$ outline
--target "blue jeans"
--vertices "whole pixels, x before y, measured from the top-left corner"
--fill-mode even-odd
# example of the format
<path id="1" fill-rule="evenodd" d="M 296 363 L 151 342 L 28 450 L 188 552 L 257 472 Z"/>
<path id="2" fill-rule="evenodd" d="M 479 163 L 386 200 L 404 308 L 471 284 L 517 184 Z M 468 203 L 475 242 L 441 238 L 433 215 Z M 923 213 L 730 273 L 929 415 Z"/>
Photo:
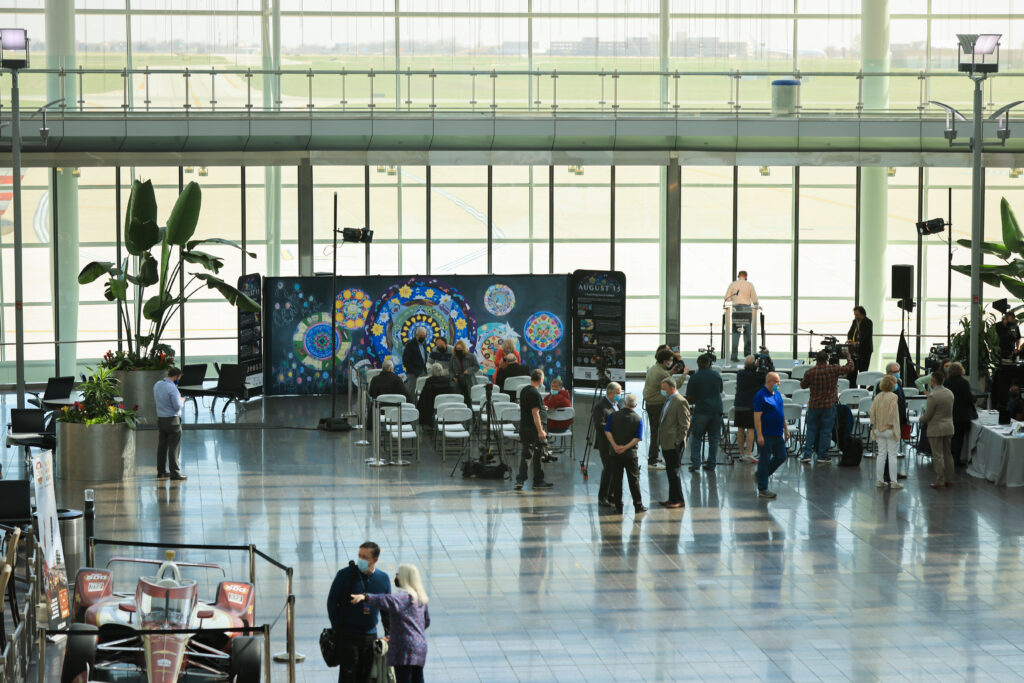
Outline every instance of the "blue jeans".
<path id="1" fill-rule="evenodd" d="M 831 442 L 832 432 L 836 417 L 835 406 L 822 409 L 808 409 L 805 420 L 806 430 L 803 454 L 805 458 L 811 458 L 812 454 L 816 454 L 818 459 L 828 459 L 828 450 Z"/>
<path id="2" fill-rule="evenodd" d="M 750 355 L 751 335 L 751 324 L 749 323 L 744 326 L 743 338 L 744 342 L 743 349 L 743 357 Z M 740 333 L 736 330 L 734 325 L 732 334 L 731 353 L 731 358 L 736 361 L 739 343 Z M 751 312 L 751 305 L 737 304 L 733 306 L 733 312 Z"/>
<path id="3" fill-rule="evenodd" d="M 713 468 L 716 464 L 718 448 L 722 430 L 722 414 L 705 414 L 694 414 L 691 419 L 691 465 L 698 468 L 701 463 L 701 449 L 703 437 L 707 434 L 709 447 L 707 465 Z"/>
<path id="4" fill-rule="evenodd" d="M 769 477 L 786 461 L 788 453 L 786 448 L 784 436 L 764 436 L 764 446 L 758 446 L 759 459 L 756 473 L 758 490 L 763 491 L 767 489 Z"/>

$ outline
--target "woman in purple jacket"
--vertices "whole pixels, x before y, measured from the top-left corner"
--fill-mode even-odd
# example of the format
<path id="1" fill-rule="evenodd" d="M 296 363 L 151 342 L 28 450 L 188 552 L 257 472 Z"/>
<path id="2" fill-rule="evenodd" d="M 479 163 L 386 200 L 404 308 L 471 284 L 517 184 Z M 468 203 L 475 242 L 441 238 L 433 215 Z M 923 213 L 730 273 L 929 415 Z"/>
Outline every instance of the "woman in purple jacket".
<path id="1" fill-rule="evenodd" d="M 357 594 L 352 596 L 352 603 L 356 604 L 365 600 L 367 604 L 390 613 L 390 633 L 387 657 L 388 665 L 394 667 L 397 683 L 422 683 L 427 649 L 425 630 L 431 625 L 427 607 L 428 597 L 424 589 L 419 570 L 412 564 L 400 564 L 393 585 L 401 591 L 391 594 Z"/>

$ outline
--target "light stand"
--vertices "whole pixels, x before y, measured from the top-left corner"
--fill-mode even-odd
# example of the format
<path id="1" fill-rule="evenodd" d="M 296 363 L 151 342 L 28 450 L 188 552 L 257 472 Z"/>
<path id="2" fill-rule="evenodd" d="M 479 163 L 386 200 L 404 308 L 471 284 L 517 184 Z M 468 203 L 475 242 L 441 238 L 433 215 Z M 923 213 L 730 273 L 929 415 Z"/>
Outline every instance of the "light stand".
<path id="1" fill-rule="evenodd" d="M 20 110 L 18 71 L 29 66 L 29 41 L 26 29 L 0 29 L 0 67 L 10 70 L 12 79 L 11 92 L 11 137 L 13 208 L 13 233 L 15 308 L 15 327 L 16 405 L 20 410 L 25 404 L 25 372 L 22 255 L 23 240 L 22 231 L 21 151 Z"/>
<path id="2" fill-rule="evenodd" d="M 373 231 L 366 228 L 338 228 L 338 195 L 335 191 L 333 198 L 333 213 L 332 236 L 333 240 L 332 273 L 330 301 L 329 326 L 331 337 L 331 411 L 329 417 L 323 418 L 319 421 L 318 428 L 327 431 L 346 432 L 352 429 L 348 417 L 337 417 L 337 379 L 336 375 L 337 353 L 337 279 L 338 235 L 342 234 L 343 243 L 348 242 L 371 244 L 373 236 Z M 347 414 L 351 417 L 351 404 Z"/>
<path id="3" fill-rule="evenodd" d="M 919 245 L 924 236 L 938 234 L 948 229 L 947 238 L 947 346 L 950 342 L 951 334 L 951 305 L 952 263 L 952 187 L 948 187 L 948 196 L 947 219 L 937 218 L 916 223 Z M 920 257 L 917 265 L 919 274 L 922 268 Z"/>

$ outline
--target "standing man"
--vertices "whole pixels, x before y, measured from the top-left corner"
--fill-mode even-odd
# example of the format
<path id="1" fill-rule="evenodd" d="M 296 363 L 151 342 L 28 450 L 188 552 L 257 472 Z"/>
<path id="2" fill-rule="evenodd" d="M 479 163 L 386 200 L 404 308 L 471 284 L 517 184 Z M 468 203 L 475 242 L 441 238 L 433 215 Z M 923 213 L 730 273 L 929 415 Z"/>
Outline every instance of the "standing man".
<path id="1" fill-rule="evenodd" d="M 930 378 L 931 390 L 927 398 L 925 411 L 918 421 L 922 427 L 927 427 L 926 432 L 932 448 L 932 459 L 937 478 L 930 486 L 937 489 L 954 486 L 954 464 L 951 449 L 951 442 L 955 431 L 953 419 L 954 394 L 943 385 L 946 376 L 940 371 L 934 371 Z"/>
<path id="2" fill-rule="evenodd" d="M 816 355 L 816 365 L 807 370 L 801 382 L 801 387 L 810 391 L 805 421 L 806 433 L 802 463 L 812 464 L 812 453 L 819 462 L 831 463 L 828 452 L 836 416 L 836 405 L 838 401 L 838 380 L 840 376 L 846 375 L 855 369 L 848 351 L 844 351 L 845 361 L 843 365 L 828 365 L 828 353 L 823 349 Z"/>
<path id="3" fill-rule="evenodd" d="M 997 307 L 1003 311 L 1002 320 L 994 326 L 998 337 L 1000 350 L 998 367 L 996 369 L 992 389 L 992 398 L 994 406 L 999 409 L 1006 405 L 1009 387 L 1018 380 L 1016 362 L 1019 352 L 1021 341 L 1021 335 L 1015 314 L 1008 309 L 1008 305 L 1002 302 L 996 302 L 1004 305 Z"/>
<path id="4" fill-rule="evenodd" d="M 360 545 L 357 558 L 337 573 L 330 589 L 327 604 L 329 618 L 336 635 L 336 644 L 339 662 L 339 683 L 364 683 L 368 678 L 374 657 L 374 642 L 377 638 L 377 622 L 380 617 L 386 637 L 390 631 L 389 614 L 364 603 L 352 604 L 352 595 L 370 594 L 391 594 L 391 582 L 388 574 L 375 569 L 380 553 L 380 548 L 375 542 L 367 541 Z"/>
<path id="5" fill-rule="evenodd" d="M 535 369 L 530 374 L 530 384 L 522 389 L 520 396 L 520 407 L 521 411 L 519 433 L 523 449 L 521 462 L 514 489 L 518 491 L 522 490 L 527 477 L 530 460 L 533 460 L 533 490 L 552 488 L 552 483 L 545 481 L 541 461 L 542 447 L 547 438 L 547 434 L 542 424 L 542 413 L 545 409 L 539 389 L 543 386 L 544 376 L 542 369 Z"/>
<path id="6" fill-rule="evenodd" d="M 732 301 L 732 309 L 734 313 L 752 313 L 752 305 L 759 304 L 755 288 L 747 279 L 747 273 L 744 269 L 738 272 L 737 279 L 729 285 L 724 301 Z M 731 354 L 730 359 L 733 363 L 738 361 L 738 354 L 739 332 L 734 324 L 732 335 Z M 744 348 L 744 356 L 750 355 L 751 337 L 751 326 L 748 322 L 743 328 Z"/>
<path id="7" fill-rule="evenodd" d="M 426 373 L 426 365 L 428 357 L 428 352 L 426 344 L 426 329 L 422 327 L 417 327 L 414 333 L 414 337 L 407 342 L 403 351 L 402 362 L 406 375 L 406 383 L 410 397 L 415 397 L 417 379 Z"/>
<path id="8" fill-rule="evenodd" d="M 156 406 L 158 428 L 157 467 L 157 479 L 169 478 L 174 481 L 183 481 L 188 478 L 180 470 L 179 456 L 182 432 L 180 415 L 184 400 L 176 387 L 183 371 L 179 368 L 171 367 L 168 371 L 168 375 L 153 386 L 153 393 Z"/>
<path id="9" fill-rule="evenodd" d="M 785 419 L 782 394 L 777 389 L 781 379 L 777 373 L 771 372 L 766 375 L 766 384 L 755 396 L 753 404 L 754 425 L 759 455 L 758 466 L 755 474 L 759 498 L 775 498 L 777 494 L 768 489 L 769 477 L 786 461 L 787 453 L 785 444 L 789 437 L 788 426 Z"/>
<path id="10" fill-rule="evenodd" d="M 658 434 L 661 412 L 665 404 L 665 399 L 661 394 L 661 385 L 664 379 L 671 378 L 670 369 L 675 365 L 675 357 L 672 351 L 666 347 L 656 353 L 656 363 L 649 368 L 645 380 L 643 395 L 650 428 L 650 440 L 648 450 L 648 469 L 664 469 L 664 464 L 658 459 L 659 441 Z"/>
<path id="11" fill-rule="evenodd" d="M 636 514 L 646 512 L 647 508 L 643 505 L 639 482 L 639 470 L 637 446 L 643 439 L 643 419 L 636 413 L 637 399 L 634 394 L 627 394 L 624 400 L 623 408 L 611 414 L 605 425 L 605 436 L 609 443 L 612 451 L 609 457 L 612 464 L 610 476 L 610 497 L 615 506 L 615 511 L 620 514 L 623 510 L 622 499 L 622 476 L 625 471 Z"/>
<path id="12" fill-rule="evenodd" d="M 442 364 L 445 371 L 447 374 L 452 358 L 452 353 L 448 348 L 447 343 L 444 337 L 439 337 L 435 342 L 435 347 L 429 354 L 430 361 Z"/>
<path id="13" fill-rule="evenodd" d="M 662 413 L 659 435 L 661 446 L 665 459 L 669 491 L 667 500 L 660 503 L 664 507 L 672 509 L 682 508 L 685 504 L 679 473 L 682 454 L 685 448 L 685 442 L 690 423 L 690 410 L 688 402 L 678 393 L 675 380 L 670 377 L 663 381 L 661 391 L 667 400 Z"/>
<path id="14" fill-rule="evenodd" d="M 610 500 L 610 473 L 611 465 L 609 461 L 610 445 L 604 434 L 605 425 L 610 415 L 615 412 L 621 400 L 621 386 L 615 382 L 610 382 L 606 388 L 605 394 L 595 404 L 592 411 L 595 445 L 598 451 L 602 464 L 602 471 L 599 484 L 598 495 L 598 502 L 600 506 L 613 507 L 621 507 L 621 500 L 615 501 Z"/>
<path id="15" fill-rule="evenodd" d="M 710 355 L 704 354 L 698 358 L 698 371 L 688 379 L 686 390 L 686 399 L 692 407 L 692 430 L 690 448 L 691 459 L 690 472 L 696 472 L 701 464 L 701 450 L 703 437 L 707 435 L 709 448 L 707 462 L 704 466 L 705 470 L 712 471 L 716 468 L 718 446 L 721 437 L 723 405 L 721 395 L 723 388 L 723 382 L 721 376 L 711 368 L 712 360 Z"/>
<path id="16" fill-rule="evenodd" d="M 951 452 L 955 466 L 961 466 L 967 464 L 963 460 L 963 450 L 964 442 L 970 431 L 971 420 L 977 419 L 978 415 L 970 385 L 964 375 L 964 369 L 962 363 L 954 362 L 949 366 L 944 383 L 945 387 L 951 391 L 954 397 L 953 414 L 954 433 L 951 442 Z"/>
<path id="17" fill-rule="evenodd" d="M 854 318 L 848 333 L 848 342 L 854 350 L 856 372 L 868 371 L 873 350 L 873 323 L 866 315 L 866 309 L 859 305 L 853 308 Z M 856 381 L 851 377 L 851 386 Z"/>

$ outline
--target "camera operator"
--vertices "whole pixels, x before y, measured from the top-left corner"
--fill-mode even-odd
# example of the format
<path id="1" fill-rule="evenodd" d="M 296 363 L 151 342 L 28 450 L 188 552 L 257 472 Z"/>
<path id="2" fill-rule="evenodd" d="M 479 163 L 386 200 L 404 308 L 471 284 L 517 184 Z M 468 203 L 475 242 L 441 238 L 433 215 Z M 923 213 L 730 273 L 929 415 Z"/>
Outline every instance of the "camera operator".
<path id="1" fill-rule="evenodd" d="M 662 344 L 657 348 L 655 358 L 657 358 L 657 354 L 664 350 L 668 350 L 673 353 L 674 361 L 673 365 L 669 369 L 670 374 L 687 374 L 687 368 L 682 360 L 678 349 L 673 348 L 666 344 Z"/>
<path id="2" fill-rule="evenodd" d="M 1009 310 L 1004 310 L 1001 321 L 994 326 L 998 335 L 1000 352 L 1000 362 L 995 374 L 993 385 L 993 402 L 997 409 L 1006 405 L 1009 388 L 1016 378 L 1017 373 L 1016 360 L 1020 350 L 1021 336 L 1015 314 Z"/>
<path id="3" fill-rule="evenodd" d="M 847 336 L 848 342 L 852 348 L 857 372 L 868 371 L 873 350 L 873 323 L 866 315 L 866 309 L 860 305 L 853 307 L 854 318 Z M 851 384 L 855 381 L 851 379 Z"/>
<path id="4" fill-rule="evenodd" d="M 836 416 L 836 405 L 838 401 L 838 380 L 840 376 L 846 375 L 855 370 L 849 351 L 844 348 L 843 353 L 846 362 L 842 365 L 829 365 L 829 352 L 823 348 L 817 353 L 815 366 L 809 368 L 801 382 L 802 388 L 811 390 L 805 419 L 806 431 L 802 463 L 811 464 L 815 455 L 819 462 L 831 463 L 828 452 Z"/>
<path id="5" fill-rule="evenodd" d="M 745 364 L 743 369 L 737 373 L 734 407 L 735 411 L 735 424 L 737 428 L 737 440 L 740 450 L 740 460 L 756 463 L 758 459 L 754 451 L 755 433 L 753 419 L 753 405 L 754 397 L 764 384 L 764 374 L 757 371 L 755 357 L 749 354 L 745 359 Z"/>

